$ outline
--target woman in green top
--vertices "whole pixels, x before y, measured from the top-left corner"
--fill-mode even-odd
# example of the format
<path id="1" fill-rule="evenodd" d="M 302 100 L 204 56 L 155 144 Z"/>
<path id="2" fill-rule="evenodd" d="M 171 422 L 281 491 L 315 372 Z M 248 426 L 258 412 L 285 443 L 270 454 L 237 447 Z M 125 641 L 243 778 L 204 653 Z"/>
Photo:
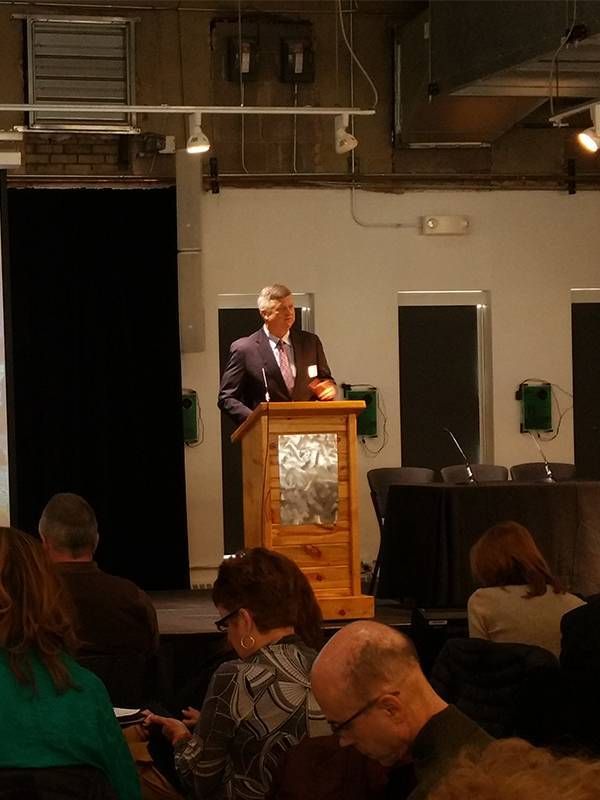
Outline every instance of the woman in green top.
<path id="1" fill-rule="evenodd" d="M 97 677 L 77 664 L 69 654 L 75 650 L 76 641 L 61 583 L 40 544 L 32 537 L 15 529 L 2 527 L 0 534 L 0 789 L 2 780 L 1 768 L 41 768 L 82 765 L 91 765 L 104 773 L 120 800 L 140 800 L 140 791 L 136 770 L 116 719 L 106 689 Z"/>

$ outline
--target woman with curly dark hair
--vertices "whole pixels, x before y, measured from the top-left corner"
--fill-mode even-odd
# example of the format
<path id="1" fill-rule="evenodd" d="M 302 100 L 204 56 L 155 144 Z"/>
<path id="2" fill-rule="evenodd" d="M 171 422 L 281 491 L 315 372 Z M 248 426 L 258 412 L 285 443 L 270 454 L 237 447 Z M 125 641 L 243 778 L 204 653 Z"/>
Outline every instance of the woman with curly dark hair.
<path id="1" fill-rule="evenodd" d="M 79 666 L 71 657 L 77 644 L 61 582 L 40 543 L 27 534 L 13 528 L 1 527 L 0 535 L 0 768 L 40 768 L 90 765 L 102 771 L 121 800 L 135 800 L 141 796 L 136 772 L 104 686 L 96 676 Z"/>
<path id="2" fill-rule="evenodd" d="M 206 800 L 217 798 L 256 800 L 264 797 L 270 786 L 276 769 L 285 753 L 305 736 L 327 735 L 330 730 L 311 692 L 310 671 L 320 640 L 321 612 L 307 579 L 294 562 L 281 554 L 262 548 L 253 548 L 223 560 L 213 590 L 213 600 L 221 616 L 216 624 L 218 629 L 227 633 L 229 643 L 240 658 L 223 664 L 216 670 L 192 734 L 182 721 L 150 714 L 146 722 L 160 724 L 164 734 L 174 746 L 177 774 L 192 796 Z"/>

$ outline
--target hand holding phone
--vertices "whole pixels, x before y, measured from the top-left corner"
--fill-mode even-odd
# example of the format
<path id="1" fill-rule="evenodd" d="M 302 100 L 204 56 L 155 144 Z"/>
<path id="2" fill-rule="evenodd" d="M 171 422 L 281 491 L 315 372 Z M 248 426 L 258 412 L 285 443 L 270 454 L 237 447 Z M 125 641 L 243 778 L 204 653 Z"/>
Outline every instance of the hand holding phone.
<path id="1" fill-rule="evenodd" d="M 337 387 L 334 381 L 330 379 L 322 379 L 316 378 L 309 382 L 309 387 L 320 401 L 328 401 L 335 400 L 337 395 Z"/>

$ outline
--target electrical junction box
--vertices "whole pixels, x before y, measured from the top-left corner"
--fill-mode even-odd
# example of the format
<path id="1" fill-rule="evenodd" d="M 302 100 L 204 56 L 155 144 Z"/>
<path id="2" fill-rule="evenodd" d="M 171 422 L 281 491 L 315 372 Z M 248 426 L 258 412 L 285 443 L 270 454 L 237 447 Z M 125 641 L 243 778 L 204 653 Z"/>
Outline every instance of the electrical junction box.
<path id="1" fill-rule="evenodd" d="M 163 148 L 158 153 L 165 154 L 174 154 L 176 151 L 176 141 L 174 135 L 167 135 L 163 138 L 165 138 L 165 144 Z"/>
<path id="2" fill-rule="evenodd" d="M 522 383 L 519 388 L 518 396 L 521 402 L 521 432 L 534 431 L 552 432 L 552 386 L 548 383 L 542 383 L 534 384 Z"/>
<path id="3" fill-rule="evenodd" d="M 281 39 L 281 68 L 280 77 L 282 82 L 294 84 L 297 83 L 309 83 L 314 81 L 315 77 L 314 52 L 311 39 Z"/>
<path id="4" fill-rule="evenodd" d="M 258 70 L 259 64 L 258 45 L 256 39 L 245 36 L 241 42 L 241 51 L 238 37 L 230 37 L 228 41 L 227 60 L 227 79 L 232 82 L 239 82 L 241 77 L 242 82 L 253 81 L 258 79 Z"/>
<path id="5" fill-rule="evenodd" d="M 377 412 L 377 387 L 369 386 L 342 384 L 344 399 L 349 400 L 364 400 L 366 407 L 357 417 L 357 434 L 359 438 L 372 438 L 377 437 L 378 433 Z"/>
<path id="6" fill-rule="evenodd" d="M 193 444 L 198 442 L 198 400 L 196 390 L 182 389 L 182 408 L 183 438 L 185 444 Z"/>
<path id="7" fill-rule="evenodd" d="M 469 220 L 466 216 L 450 215 L 430 215 L 421 218 L 421 233 L 425 235 L 463 235 L 469 233 Z"/>

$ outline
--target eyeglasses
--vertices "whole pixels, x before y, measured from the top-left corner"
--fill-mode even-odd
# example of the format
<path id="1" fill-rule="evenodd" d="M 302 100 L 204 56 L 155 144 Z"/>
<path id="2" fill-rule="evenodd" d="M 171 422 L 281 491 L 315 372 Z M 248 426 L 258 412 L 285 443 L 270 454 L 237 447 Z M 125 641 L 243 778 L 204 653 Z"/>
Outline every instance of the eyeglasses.
<path id="1" fill-rule="evenodd" d="M 362 707 L 349 718 L 342 722 L 327 721 L 329 724 L 334 735 L 339 735 L 346 729 L 359 717 L 374 707 L 385 696 L 390 694 L 397 695 L 400 693 L 396 691 L 397 692 L 387 692 L 378 696 L 367 703 L 366 705 Z"/>
<path id="2" fill-rule="evenodd" d="M 226 632 L 229 626 L 230 620 L 242 609 L 238 608 L 230 612 L 221 618 L 215 621 L 215 626 L 219 632 Z"/>

